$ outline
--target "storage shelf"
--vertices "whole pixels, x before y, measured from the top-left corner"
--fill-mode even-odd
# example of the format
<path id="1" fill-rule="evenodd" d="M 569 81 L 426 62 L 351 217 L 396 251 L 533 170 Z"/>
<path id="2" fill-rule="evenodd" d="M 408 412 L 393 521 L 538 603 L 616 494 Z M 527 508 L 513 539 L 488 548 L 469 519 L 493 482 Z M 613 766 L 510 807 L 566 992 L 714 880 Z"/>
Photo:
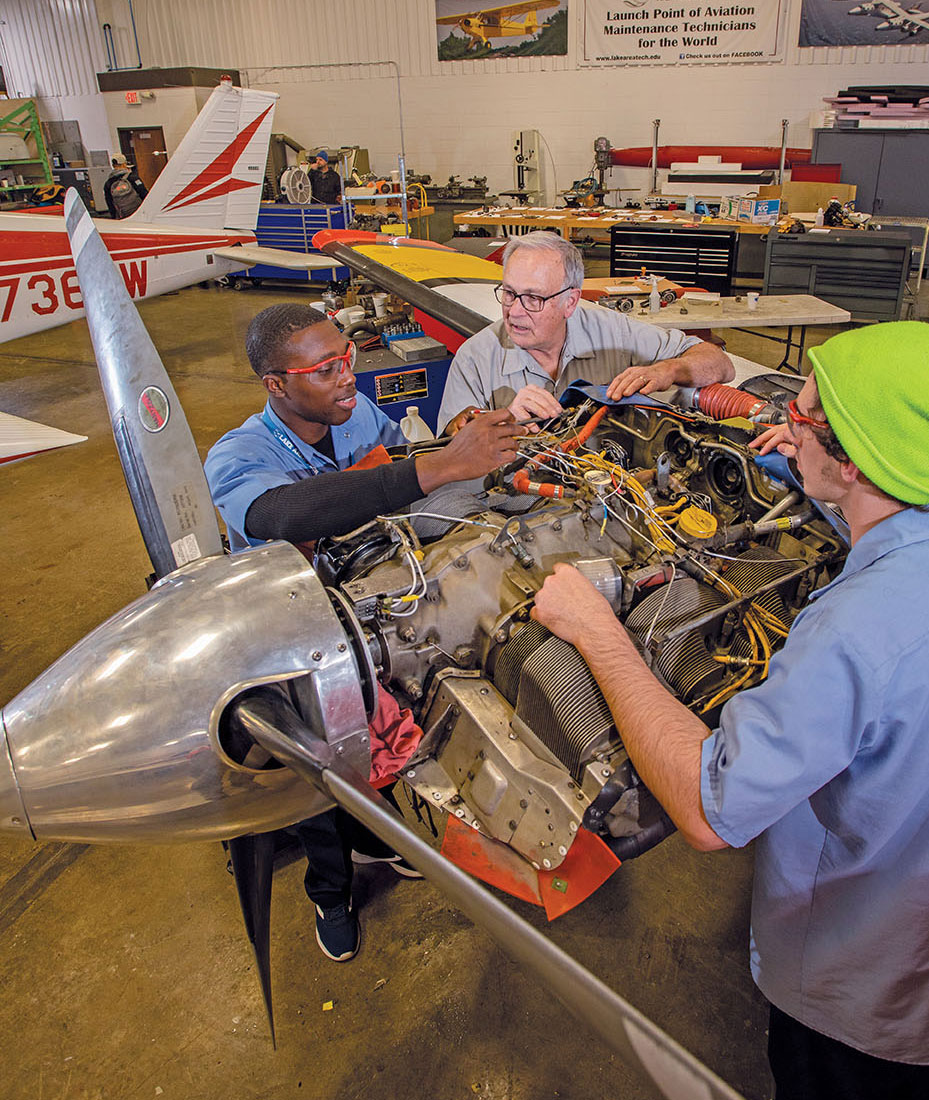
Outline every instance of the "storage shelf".
<path id="1" fill-rule="evenodd" d="M 53 183 L 53 178 L 34 101 L 30 99 L 8 101 L 0 106 L 0 110 L 10 109 L 0 117 L 0 131 L 14 134 L 27 142 L 26 151 L 37 153 L 34 157 L 0 160 L 0 173 L 19 175 L 25 180 L 22 184 L 12 183 L 0 187 L 0 200 L 17 192 L 28 192 L 39 186 Z"/>

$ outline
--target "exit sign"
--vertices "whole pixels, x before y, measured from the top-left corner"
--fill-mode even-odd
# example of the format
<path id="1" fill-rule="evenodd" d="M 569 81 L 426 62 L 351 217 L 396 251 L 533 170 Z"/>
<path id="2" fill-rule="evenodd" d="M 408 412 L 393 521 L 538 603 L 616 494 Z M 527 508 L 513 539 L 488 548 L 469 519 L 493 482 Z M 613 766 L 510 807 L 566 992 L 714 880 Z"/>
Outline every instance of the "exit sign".
<path id="1" fill-rule="evenodd" d="M 138 105 L 140 101 L 139 91 L 125 91 L 125 100 L 128 105 Z"/>

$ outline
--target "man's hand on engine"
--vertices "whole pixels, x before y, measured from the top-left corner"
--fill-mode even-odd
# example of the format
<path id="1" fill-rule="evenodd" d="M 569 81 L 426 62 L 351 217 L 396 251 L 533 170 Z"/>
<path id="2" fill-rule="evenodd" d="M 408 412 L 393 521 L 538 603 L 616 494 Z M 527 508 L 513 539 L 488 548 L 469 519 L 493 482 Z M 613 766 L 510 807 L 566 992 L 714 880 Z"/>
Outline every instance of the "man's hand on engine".
<path id="1" fill-rule="evenodd" d="M 531 617 L 563 639 L 583 650 L 585 640 L 613 632 L 619 624 L 608 602 L 585 577 L 567 563 L 556 563 L 552 574 L 548 576 L 536 596 Z"/>
<path id="2" fill-rule="evenodd" d="M 609 400 L 616 400 L 637 393 L 647 395 L 668 389 L 676 384 L 676 359 L 670 359 L 643 366 L 631 366 L 615 377 L 607 388 L 606 395 Z"/>
<path id="3" fill-rule="evenodd" d="M 530 383 L 519 390 L 509 407 L 509 411 L 517 421 L 524 421 L 534 417 L 549 418 L 560 415 L 564 410 L 559 401 L 544 388 Z M 537 427 L 533 424 L 529 430 L 538 431 Z"/>
<path id="4" fill-rule="evenodd" d="M 463 410 L 451 419 L 445 427 L 443 434 L 454 436 L 468 423 L 477 415 L 481 414 L 484 410 L 476 406 L 472 405 Z"/>
<path id="5" fill-rule="evenodd" d="M 776 449 L 780 453 L 788 457 L 794 457 L 797 451 L 789 425 L 785 423 L 768 428 L 749 443 L 749 447 L 759 450 L 761 455 L 765 455 Z"/>
<path id="6" fill-rule="evenodd" d="M 484 412 L 475 416 L 458 431 L 446 447 L 416 457 L 417 476 L 424 495 L 449 482 L 465 481 L 484 476 L 500 466 L 513 461 L 517 456 L 517 439 L 524 433 L 507 409 Z"/>

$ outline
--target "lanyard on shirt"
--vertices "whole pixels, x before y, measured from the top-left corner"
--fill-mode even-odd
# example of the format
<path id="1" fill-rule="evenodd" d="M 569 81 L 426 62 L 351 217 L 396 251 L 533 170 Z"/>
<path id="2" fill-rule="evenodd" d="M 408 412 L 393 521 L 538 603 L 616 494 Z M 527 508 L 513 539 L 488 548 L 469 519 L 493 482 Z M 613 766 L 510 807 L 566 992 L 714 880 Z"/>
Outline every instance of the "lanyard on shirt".
<path id="1" fill-rule="evenodd" d="M 272 420 L 266 407 L 261 414 L 262 421 L 271 432 L 280 445 L 284 447 L 287 451 L 300 460 L 307 469 L 315 476 L 321 471 L 307 458 L 283 429 Z"/>

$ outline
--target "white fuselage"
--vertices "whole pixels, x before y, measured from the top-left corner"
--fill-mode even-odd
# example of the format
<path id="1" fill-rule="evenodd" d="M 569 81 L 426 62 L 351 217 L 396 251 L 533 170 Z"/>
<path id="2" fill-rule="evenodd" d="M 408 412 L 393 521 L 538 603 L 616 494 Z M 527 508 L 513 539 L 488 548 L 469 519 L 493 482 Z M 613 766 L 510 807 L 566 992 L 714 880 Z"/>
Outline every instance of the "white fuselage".
<path id="1" fill-rule="evenodd" d="M 24 213 L 0 214 L 0 343 L 83 317 L 83 305 L 62 215 Z M 240 270 L 243 264 L 212 254 L 216 248 L 255 243 L 254 232 L 230 230 L 198 230 L 187 228 L 97 219 L 96 225 L 133 298 L 147 298 Z"/>

